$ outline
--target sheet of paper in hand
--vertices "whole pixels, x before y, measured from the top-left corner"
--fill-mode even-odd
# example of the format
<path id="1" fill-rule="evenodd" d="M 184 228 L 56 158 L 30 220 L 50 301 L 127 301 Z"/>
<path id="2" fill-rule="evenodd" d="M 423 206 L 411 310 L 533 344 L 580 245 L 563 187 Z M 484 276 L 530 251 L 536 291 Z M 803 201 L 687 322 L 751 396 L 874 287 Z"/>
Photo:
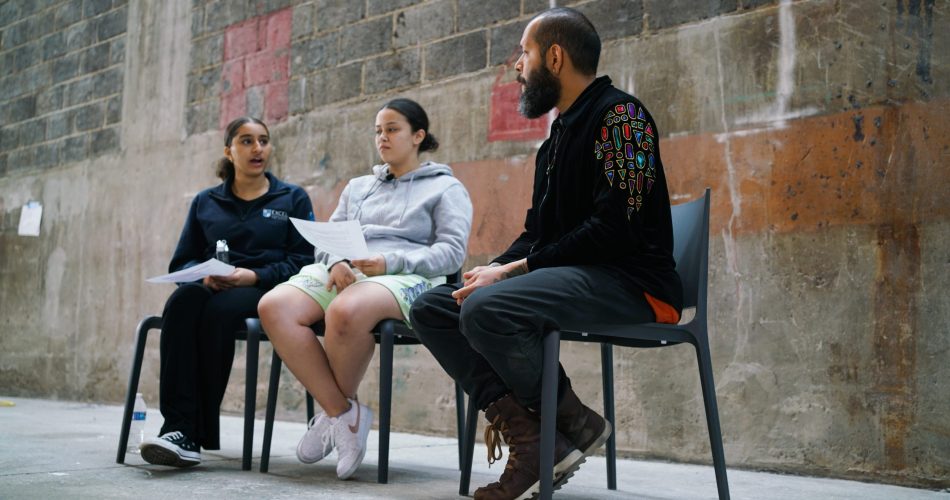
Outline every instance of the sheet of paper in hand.
<path id="1" fill-rule="evenodd" d="M 185 269 L 168 274 L 149 278 L 145 281 L 152 283 L 179 283 L 190 282 L 202 279 L 207 276 L 225 276 L 229 275 L 235 270 L 235 266 L 224 263 L 214 258 L 207 261 Z"/>
<path id="2" fill-rule="evenodd" d="M 357 259 L 366 258 L 371 256 L 368 250 L 359 222 L 354 220 L 339 222 L 316 222 L 295 218 L 290 218 L 294 226 L 303 237 L 314 246 L 331 254 L 348 259 Z"/>

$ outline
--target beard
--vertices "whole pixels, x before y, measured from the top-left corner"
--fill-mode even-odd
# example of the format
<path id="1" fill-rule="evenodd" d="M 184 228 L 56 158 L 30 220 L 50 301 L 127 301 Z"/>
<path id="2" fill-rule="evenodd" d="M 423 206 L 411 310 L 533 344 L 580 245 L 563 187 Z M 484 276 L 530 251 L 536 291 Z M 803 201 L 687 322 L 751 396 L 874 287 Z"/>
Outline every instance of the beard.
<path id="1" fill-rule="evenodd" d="M 552 109 L 557 103 L 561 94 L 561 83 L 546 67 L 542 66 L 537 70 L 528 74 L 526 79 L 520 76 L 516 79 L 524 86 L 519 102 L 519 112 L 528 119 L 532 119 L 540 117 Z"/>

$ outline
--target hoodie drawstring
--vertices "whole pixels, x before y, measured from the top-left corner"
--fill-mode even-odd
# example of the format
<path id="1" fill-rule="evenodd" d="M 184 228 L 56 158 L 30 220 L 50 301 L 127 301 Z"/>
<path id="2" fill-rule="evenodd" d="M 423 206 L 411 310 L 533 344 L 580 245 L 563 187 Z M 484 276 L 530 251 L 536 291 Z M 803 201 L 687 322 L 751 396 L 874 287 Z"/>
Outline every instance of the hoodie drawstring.
<path id="1" fill-rule="evenodd" d="M 403 218 L 407 210 L 409 203 L 411 199 L 413 183 L 416 177 L 414 174 L 410 178 L 408 192 L 404 199 L 405 199 L 404 207 L 400 216 L 399 223 L 397 224 L 401 225 L 403 221 Z"/>

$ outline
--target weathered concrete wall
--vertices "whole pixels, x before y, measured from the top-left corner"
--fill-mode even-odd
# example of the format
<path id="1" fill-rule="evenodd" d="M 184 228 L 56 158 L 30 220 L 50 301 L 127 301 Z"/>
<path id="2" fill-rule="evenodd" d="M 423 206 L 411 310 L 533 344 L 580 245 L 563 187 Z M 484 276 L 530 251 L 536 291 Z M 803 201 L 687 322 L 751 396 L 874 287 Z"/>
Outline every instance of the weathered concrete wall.
<path id="1" fill-rule="evenodd" d="M 693 199 L 708 185 L 713 189 L 710 290 L 712 351 L 729 465 L 946 487 L 950 473 L 950 398 L 946 389 L 950 312 L 950 219 L 948 47 L 950 4 L 947 0 L 662 2 L 658 0 L 590 0 L 570 2 L 590 15 L 605 41 L 600 71 L 647 103 L 657 120 L 674 203 Z M 374 159 L 371 122 L 379 104 L 395 95 L 408 95 L 426 106 L 443 147 L 433 158 L 451 163 L 474 197 L 476 213 L 468 265 L 484 263 L 517 235 L 529 194 L 534 151 L 546 133 L 546 123 L 521 120 L 514 114 L 510 60 L 524 23 L 548 1 L 424 0 L 193 2 L 80 0 L 35 2 L 13 1 L 0 4 L 0 221 L 0 393 L 117 402 L 124 393 L 134 326 L 143 315 L 159 313 L 170 288 L 142 282 L 165 268 L 192 194 L 213 182 L 212 165 L 221 152 L 220 125 L 244 111 L 268 118 L 276 144 L 275 173 L 308 188 L 319 216 L 328 216 L 346 179 L 365 172 Z M 624 454 L 708 463 L 708 443 L 693 353 L 683 346 L 660 350 L 616 350 L 618 445 Z M 455 432 L 452 383 L 422 348 L 398 347 L 393 427 L 419 432 Z M 598 351 L 592 346 L 564 345 L 562 359 L 583 397 L 595 404 L 600 398 Z M 40 238 L 16 236 L 20 206 L 38 199 L 45 208 Z M 279 416 L 302 420 L 302 390 L 285 372 Z M 151 340 L 141 388 L 154 407 L 157 401 L 158 348 Z M 243 345 L 239 345 L 226 410 L 243 408 Z M 375 366 L 360 389 L 364 400 L 376 400 Z M 268 367 L 269 348 L 264 347 L 261 368 Z M 260 407 L 267 387 L 261 376 Z"/>

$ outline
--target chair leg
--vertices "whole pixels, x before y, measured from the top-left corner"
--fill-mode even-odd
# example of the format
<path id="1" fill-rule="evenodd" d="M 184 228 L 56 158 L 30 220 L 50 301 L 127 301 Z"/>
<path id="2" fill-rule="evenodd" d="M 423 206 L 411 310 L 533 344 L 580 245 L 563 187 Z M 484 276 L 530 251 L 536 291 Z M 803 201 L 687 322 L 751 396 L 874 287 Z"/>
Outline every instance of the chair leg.
<path id="1" fill-rule="evenodd" d="M 604 417 L 611 424 L 613 431 L 607 440 L 606 453 L 607 481 L 607 486 L 609 490 L 616 490 L 616 436 L 615 413 L 613 377 L 613 346 L 608 343 L 602 343 L 601 348 L 603 393 L 604 407 Z"/>
<path id="2" fill-rule="evenodd" d="M 717 403 L 709 348 L 706 340 L 702 339 L 695 345 L 698 363 L 711 448 L 713 457 L 719 500 L 729 500 L 730 496 L 729 492 L 727 475 Z"/>
<path id="3" fill-rule="evenodd" d="M 142 320 L 136 328 L 136 340 L 125 405 L 116 458 L 116 463 L 124 464 L 135 400 L 137 392 L 148 332 L 152 329 L 161 329 L 162 318 L 157 316 L 151 316 Z"/>
<path id="4" fill-rule="evenodd" d="M 556 414 L 557 400 L 560 332 L 555 330 L 546 334 L 543 341 L 543 352 L 541 417 L 540 469 L 539 473 L 540 483 L 540 490 L 539 499 L 544 500 L 550 500 L 553 492 L 554 445 L 556 428 Z"/>
<path id="5" fill-rule="evenodd" d="M 465 427 L 465 412 L 464 408 L 465 402 L 465 397 L 464 392 L 458 382 L 455 382 L 456 407 L 457 431 L 457 437 L 459 460 L 459 471 L 463 470 L 463 463 Z"/>
<path id="6" fill-rule="evenodd" d="M 279 389 L 279 382 L 281 371 L 282 361 L 275 349 L 272 355 L 271 368 L 269 380 L 264 432 L 261 457 L 260 462 L 260 473 L 267 473 L 269 469 L 269 460 L 275 415 L 277 398 Z"/>
<path id="7" fill-rule="evenodd" d="M 390 438 L 390 426 L 392 395 L 393 360 L 394 340 L 393 321 L 382 321 L 380 331 L 380 354 L 379 411 L 380 415 L 379 424 L 378 483 L 383 484 L 388 483 L 388 465 Z"/>
<path id="8" fill-rule="evenodd" d="M 459 494 L 462 496 L 468 496 L 469 492 L 474 450 L 475 437 L 477 426 L 477 419 L 479 410 L 476 405 L 474 398 L 470 396 L 468 400 L 467 412 L 464 429 L 465 438 L 464 442 L 463 463 L 461 467 L 461 472 Z"/>
<path id="9" fill-rule="evenodd" d="M 259 321 L 247 320 L 248 325 L 246 342 L 247 346 L 246 355 L 245 407 L 244 422 L 244 437 L 242 463 L 242 470 L 251 470 L 256 404 L 257 377 L 259 350 L 261 331 Z"/>
<path id="10" fill-rule="evenodd" d="M 313 397 L 305 390 L 306 397 L 307 417 L 307 421 L 308 425 L 313 418 L 315 414 L 314 403 Z"/>

